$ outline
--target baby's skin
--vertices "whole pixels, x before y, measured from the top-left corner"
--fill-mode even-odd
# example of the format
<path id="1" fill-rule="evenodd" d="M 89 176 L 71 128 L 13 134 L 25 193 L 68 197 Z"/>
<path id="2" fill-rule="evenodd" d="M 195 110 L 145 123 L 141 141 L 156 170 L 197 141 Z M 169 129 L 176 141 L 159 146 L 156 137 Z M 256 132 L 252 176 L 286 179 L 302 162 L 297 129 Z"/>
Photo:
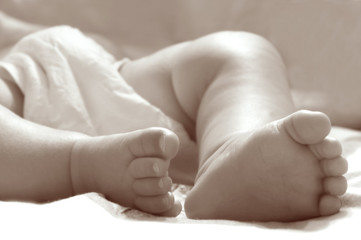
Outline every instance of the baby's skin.
<path id="1" fill-rule="evenodd" d="M 213 154 L 200 170 L 196 183 L 186 200 L 185 208 L 187 216 L 192 218 L 219 219 L 231 219 L 245 221 L 291 221 L 335 214 L 341 207 L 341 202 L 338 196 L 344 194 L 347 188 L 346 179 L 342 176 L 347 170 L 347 161 L 341 157 L 341 144 L 328 136 L 331 126 L 327 116 L 319 112 L 300 111 L 248 133 L 236 133 Z M 75 194 L 92 191 L 103 193 L 108 200 L 153 214 L 165 216 L 177 216 L 181 210 L 181 205 L 170 192 L 172 183 L 167 171 L 171 160 L 178 151 L 179 141 L 176 135 L 169 130 L 158 128 L 149 128 L 124 134 L 82 139 L 75 144 L 72 154 L 72 180 Z"/>
<path id="2" fill-rule="evenodd" d="M 81 139 L 74 145 L 71 160 L 71 171 L 74 193 L 78 194 L 86 192 L 95 192 L 102 193 L 107 199 L 120 204 L 123 206 L 134 208 L 153 214 L 165 216 L 177 216 L 181 210 L 181 204 L 175 200 L 173 194 L 171 193 L 172 181 L 168 174 L 168 170 L 171 159 L 176 155 L 179 145 L 179 141 L 177 136 L 169 130 L 158 128 L 151 128 L 122 134 L 118 134 L 107 136 Z"/>
<path id="3" fill-rule="evenodd" d="M 340 210 L 341 202 L 338 196 L 343 194 L 347 189 L 346 179 L 342 176 L 347 170 L 347 161 L 341 157 L 341 147 L 339 141 L 329 138 L 330 122 L 326 115 L 316 112 L 299 111 L 286 117 L 257 128 L 235 133 L 226 141 L 203 163 L 194 186 L 186 200 L 185 207 L 187 216 L 193 218 L 216 218 L 246 221 L 290 221 L 334 214 Z M 72 148 L 71 165 L 72 195 L 88 192 L 100 192 L 111 201 L 150 213 L 165 216 L 177 216 L 181 210 L 180 204 L 170 192 L 172 182 L 167 172 L 172 158 L 177 154 L 179 143 L 177 136 L 168 130 L 157 128 L 150 128 L 128 133 L 97 137 L 80 137 Z M 174 56 L 160 54 L 148 59 L 150 64 L 141 66 L 144 59 L 133 65 L 140 67 L 132 69 L 131 74 L 123 74 L 127 80 L 136 89 L 143 93 L 145 98 L 159 107 L 166 113 L 184 124 L 190 133 L 195 131 L 184 119 L 184 111 L 192 116 L 195 123 L 201 95 L 189 95 L 198 89 L 193 83 L 200 83 L 201 89 L 207 86 L 209 72 L 204 70 L 222 69 L 215 67 L 202 51 L 198 52 L 194 49 L 206 49 L 210 42 L 211 56 L 215 56 L 215 49 L 226 49 L 232 42 L 237 44 L 227 52 L 227 63 L 237 50 L 241 54 L 240 59 L 244 59 L 242 48 L 245 45 L 246 56 L 250 55 L 248 50 L 264 49 L 262 58 L 245 58 L 240 67 L 247 63 L 255 69 L 273 70 L 278 66 L 269 47 L 262 45 L 242 34 L 240 38 L 227 34 L 223 45 L 211 37 L 209 41 L 200 40 L 197 48 L 184 49 L 176 47 Z M 280 98 L 279 91 L 274 95 L 272 91 L 266 101 L 262 98 L 258 99 L 262 108 L 254 110 L 255 96 L 264 96 L 266 92 L 258 92 L 262 89 L 273 90 L 272 85 L 284 88 L 277 81 L 283 77 L 275 71 L 270 74 L 265 70 L 266 77 L 257 75 L 263 71 L 251 71 L 255 76 L 246 71 L 243 80 L 234 85 L 231 78 L 227 85 L 236 90 L 233 97 L 240 95 L 250 97 L 248 101 L 237 102 L 234 106 L 246 105 L 246 109 L 255 111 L 255 117 L 267 109 L 264 103 L 268 103 L 273 99 L 279 100 L 268 106 L 275 107 L 267 110 L 274 113 L 280 109 L 286 109 L 291 99 Z M 169 59 L 176 59 L 181 62 L 178 53 L 184 53 L 183 58 L 197 61 L 189 61 L 191 69 L 178 69 L 177 73 L 187 73 L 180 78 L 177 97 L 182 97 L 183 101 L 165 98 L 173 95 L 175 89 L 165 87 L 170 86 L 174 87 L 174 82 L 166 81 L 161 77 L 178 75 L 165 73 L 158 69 L 168 70 Z M 221 111 L 217 130 L 223 134 L 227 118 L 235 117 L 235 124 L 239 123 L 237 117 L 243 113 L 235 108 L 227 114 Z M 0 28 L 4 33 L 16 29 L 18 39 L 30 32 L 14 21 L 15 28 L 5 29 L 0 24 Z M 247 83 L 245 90 L 259 82 L 262 87 L 257 86 L 257 92 L 240 91 L 239 84 Z M 209 113 L 216 112 L 211 105 L 208 114 L 213 121 L 216 116 Z M 138 75 L 138 85 L 149 91 L 150 95 L 136 87 Z M 154 89 L 165 89 L 165 93 L 161 94 L 155 93 Z M 243 73 L 237 70 L 249 68 L 239 68 L 235 65 L 237 76 Z M 162 68 L 154 67 L 159 59 L 166 60 L 157 64 Z M 263 81 L 246 81 L 249 77 Z M 149 79 L 153 79 L 151 85 L 143 83 Z M 190 87 L 186 87 L 185 79 L 192 83 Z M 224 59 L 223 51 L 220 51 L 219 59 Z M 28 129 L 28 123 L 23 124 L 23 129 Z M 228 90 L 225 99 L 231 99 Z M 284 116 L 296 109 L 292 107 Z M 0 45 L 10 44 L 0 40 Z M 9 122 L 14 122 L 13 116 L 9 117 Z M 36 143 L 32 149 L 40 149 Z M 61 197 L 68 196 L 67 190 Z M 225 104 L 219 111 L 229 106 Z M 42 128 L 36 131 L 49 131 Z M 39 30 L 38 25 L 32 31 Z M 64 155 L 68 156 L 67 147 Z M 176 104 L 183 103 L 182 108 Z M 227 73 L 226 78 L 233 76 Z M 0 20 L 4 16 L 0 12 Z M 210 102 L 203 99 L 202 103 Z M 185 103 L 190 103 L 188 109 Z M 9 129 L 8 125 L 3 129 Z"/>
<path id="4" fill-rule="evenodd" d="M 192 218 L 213 218 L 255 221 L 293 221 L 334 214 L 340 210 L 341 202 L 338 196 L 345 193 L 347 186 L 346 180 L 342 176 L 347 170 L 347 161 L 340 156 L 342 150 L 339 142 L 327 136 L 331 127 L 328 116 L 318 112 L 300 111 L 248 133 L 239 133 L 234 135 L 219 148 L 209 159 L 200 171 L 195 186 L 186 200 L 185 208 L 187 215 Z"/>

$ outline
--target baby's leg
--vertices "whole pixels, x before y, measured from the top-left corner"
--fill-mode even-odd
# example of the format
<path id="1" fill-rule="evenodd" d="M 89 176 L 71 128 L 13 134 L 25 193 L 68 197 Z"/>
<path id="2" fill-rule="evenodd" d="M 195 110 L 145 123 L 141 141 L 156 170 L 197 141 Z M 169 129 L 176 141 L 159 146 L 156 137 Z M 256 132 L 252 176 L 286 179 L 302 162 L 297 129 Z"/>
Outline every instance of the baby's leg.
<path id="1" fill-rule="evenodd" d="M 336 213 L 341 205 L 338 196 L 346 191 L 345 180 L 342 176 L 348 167 L 341 155 L 340 143 L 327 137 L 330 127 L 329 119 L 323 114 L 311 112 L 297 112 L 293 104 L 284 66 L 278 53 L 267 41 L 253 34 L 228 32 L 210 35 L 192 42 L 182 44 L 164 50 L 154 55 L 129 64 L 123 68 L 122 73 L 132 86 L 143 96 L 173 118 L 183 123 L 191 136 L 195 136 L 200 147 L 200 168 L 195 185 L 186 200 L 185 206 L 187 215 L 192 218 L 217 218 L 267 221 L 272 220 L 285 221 L 302 219 Z M 152 84 L 145 83 L 152 78 Z"/>
<path id="2" fill-rule="evenodd" d="M 341 205 L 338 196 L 346 191 L 345 179 L 341 176 L 346 170 L 345 161 L 340 157 L 341 151 L 339 142 L 327 138 L 330 128 L 328 117 L 320 113 L 297 112 L 293 104 L 283 64 L 276 50 L 265 40 L 253 35 L 228 33 L 214 36 L 209 38 L 226 50 L 220 51 L 219 66 L 213 74 L 213 80 L 203 92 L 198 111 L 197 134 L 200 144 L 200 162 L 201 166 L 195 186 L 187 198 L 185 208 L 188 216 L 194 218 L 220 218 L 242 220 L 269 221 L 286 221 L 297 220 L 336 213 Z M 340 171 L 325 172 L 322 168 L 335 168 Z M 187 66 L 189 74 L 191 66 Z"/>
<path id="3" fill-rule="evenodd" d="M 180 203 L 174 201 L 173 195 L 169 192 L 171 188 L 171 181 L 167 173 L 170 159 L 177 153 L 179 141 L 176 135 L 168 130 L 159 128 L 146 129 L 122 134 L 98 137 L 91 137 L 75 132 L 59 130 L 40 125 L 26 120 L 18 116 L 2 105 L 9 105 L 16 109 L 22 109 L 22 98 L 17 87 L 0 79 L 0 134 L 0 201 L 15 200 L 19 201 L 46 202 L 57 200 L 88 192 L 97 192 L 102 193 L 111 200 L 124 205 L 137 208 L 151 213 L 166 216 L 177 216 L 181 209 Z"/>
<path id="4" fill-rule="evenodd" d="M 98 192 L 104 194 L 106 198 L 121 205 L 142 210 L 149 213 L 167 216 L 175 216 L 179 214 L 181 210 L 181 205 L 170 192 L 171 191 L 172 181 L 167 172 L 170 160 L 178 152 L 178 139 L 176 135 L 168 130 L 157 128 L 151 128 L 122 134 L 84 139 L 79 140 L 74 146 L 72 153 L 72 165 L 71 165 L 73 185 L 75 194 L 90 192 Z"/>

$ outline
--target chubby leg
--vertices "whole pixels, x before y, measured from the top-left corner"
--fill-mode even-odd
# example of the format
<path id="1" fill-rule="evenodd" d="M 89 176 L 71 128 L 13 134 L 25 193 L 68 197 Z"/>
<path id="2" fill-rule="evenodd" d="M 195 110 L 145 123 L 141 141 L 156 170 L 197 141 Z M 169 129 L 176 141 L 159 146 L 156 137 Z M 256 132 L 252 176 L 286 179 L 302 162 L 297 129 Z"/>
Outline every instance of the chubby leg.
<path id="1" fill-rule="evenodd" d="M 171 191 L 172 181 L 167 172 L 170 160 L 177 153 L 179 144 L 177 136 L 173 133 L 165 129 L 157 128 L 150 128 L 123 134 L 119 134 L 78 140 L 73 147 L 71 162 L 72 178 L 75 194 L 90 192 L 98 192 L 104 194 L 106 198 L 121 205 L 138 209 L 149 213 L 167 216 L 175 216 L 179 214 L 181 210 L 181 205 L 170 192 Z"/>
<path id="2" fill-rule="evenodd" d="M 177 153 L 179 142 L 177 136 L 168 130 L 159 128 L 146 129 L 128 133 L 97 137 L 91 137 L 75 132 L 59 130 L 40 125 L 21 118 L 22 101 L 23 97 L 17 87 L 9 82 L 0 80 L 0 127 L 4 130 L 0 132 L 0 189 L 2 201 L 12 200 L 38 202 L 46 202 L 70 197 L 77 194 L 95 191 L 103 194 L 109 199 L 115 202 L 151 213 L 166 216 L 177 216 L 181 209 L 180 203 L 176 201 L 171 193 L 171 181 L 167 173 L 170 159 Z"/>
<path id="3" fill-rule="evenodd" d="M 264 221 L 291 221 L 336 213 L 341 205 L 338 195 L 344 194 L 346 188 L 345 180 L 342 176 L 347 168 L 347 163 L 341 156 L 341 150 L 339 142 L 328 137 L 330 122 L 325 114 L 314 112 L 297 112 L 292 100 L 284 66 L 279 54 L 266 40 L 253 34 L 245 33 L 226 32 L 214 34 L 169 48 L 125 66 L 121 73 L 138 92 L 169 115 L 184 124 L 189 132 L 199 143 L 199 171 L 193 188 L 186 200 L 185 207 L 187 215 L 192 218 L 215 218 Z M 144 87 L 147 80 L 152 79 L 153 87 Z"/>
<path id="4" fill-rule="evenodd" d="M 341 205 L 337 195 L 343 194 L 346 190 L 345 179 L 341 176 L 345 171 L 345 161 L 340 157 L 341 151 L 338 141 L 330 141 L 326 138 L 330 130 L 330 123 L 326 115 L 315 113 L 295 112 L 283 64 L 276 50 L 265 40 L 254 35 L 229 33 L 211 37 L 210 41 L 215 41 L 225 49 L 218 58 L 220 67 L 213 76 L 213 80 L 203 92 L 197 115 L 197 135 L 200 145 L 200 162 L 201 166 L 195 186 L 187 198 L 185 207 L 188 216 L 192 218 L 220 218 L 242 220 L 269 221 L 291 221 L 336 213 Z M 323 173 L 321 165 L 329 167 L 330 162 L 335 163 L 340 173 L 329 176 Z"/>

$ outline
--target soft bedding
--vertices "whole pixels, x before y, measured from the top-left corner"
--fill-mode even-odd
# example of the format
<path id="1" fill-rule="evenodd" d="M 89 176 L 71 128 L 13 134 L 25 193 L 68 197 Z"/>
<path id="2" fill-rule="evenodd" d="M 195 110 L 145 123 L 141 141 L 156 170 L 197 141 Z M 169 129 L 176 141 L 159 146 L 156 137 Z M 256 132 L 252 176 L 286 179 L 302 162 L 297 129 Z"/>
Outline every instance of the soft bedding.
<path id="1" fill-rule="evenodd" d="M 277 46 L 290 70 L 290 78 L 301 77 L 344 77 L 360 79 L 361 47 L 361 1 L 341 0 L 257 1 L 214 1 L 210 3 L 191 1 L 156 1 L 156 7 L 148 8 L 138 8 L 140 1 L 107 1 L 99 5 L 99 1 L 53 1 L 32 0 L 34 1 L 4 1 L 0 3 L 0 9 L 25 21 L 46 25 L 68 24 L 86 31 L 95 33 L 95 39 L 113 55 L 101 52 L 104 59 L 110 63 L 115 64 L 113 56 L 117 58 L 141 56 L 169 44 L 193 38 L 212 31 L 232 29 L 253 31 L 267 37 Z M 343 207 L 339 213 L 333 216 L 292 223 L 248 223 L 219 220 L 195 220 L 187 219 L 183 211 L 177 218 L 168 218 L 158 217 L 122 207 L 106 200 L 97 194 L 93 193 L 42 205 L 16 202 L 0 202 L 0 234 L 8 239 L 14 239 L 36 237 L 40 239 L 88 238 L 119 239 L 128 236 L 135 238 L 170 238 L 183 239 L 193 235 L 200 237 L 250 238 L 255 239 L 277 237 L 281 239 L 344 237 L 359 239 L 359 227 L 361 220 L 361 135 L 360 131 L 333 126 L 332 135 L 340 139 L 344 150 L 344 156 L 349 160 L 349 171 L 346 176 L 349 184 L 348 192 L 342 197 Z M 131 105 L 135 102 L 150 110 L 149 114 L 154 114 L 157 124 L 169 124 L 178 131 L 183 132 L 182 128 L 133 92 L 123 81 L 119 89 Z M 89 119 L 99 115 L 95 114 L 80 114 L 80 121 L 89 120 L 89 129 L 78 129 L 95 135 L 106 130 L 93 126 L 94 122 Z M 173 189 L 177 198 L 183 202 L 191 186 L 174 184 Z M 1 43 L 8 42 L 2 46 L 2 53 L 7 53 L 12 37 L 3 35 L 0 31 Z M 62 119 L 56 118 L 51 124 L 62 124 L 76 128 L 80 126 L 75 123 L 68 124 Z M 107 68 L 95 72 L 113 77 L 114 69 Z M 329 64 L 338 66 L 329 73 L 322 66 Z M 319 68 L 311 67 L 317 61 Z M 317 9 L 324 10 L 316 15 Z M 23 58 L 21 64 L 28 64 Z M 135 14 L 127 14 L 132 9 Z M 75 103 L 69 100 L 69 106 Z M 118 15 L 116 9 L 123 13 Z M 207 6 L 206 11 L 201 6 Z M 5 66 L 11 72 L 9 65 Z"/>

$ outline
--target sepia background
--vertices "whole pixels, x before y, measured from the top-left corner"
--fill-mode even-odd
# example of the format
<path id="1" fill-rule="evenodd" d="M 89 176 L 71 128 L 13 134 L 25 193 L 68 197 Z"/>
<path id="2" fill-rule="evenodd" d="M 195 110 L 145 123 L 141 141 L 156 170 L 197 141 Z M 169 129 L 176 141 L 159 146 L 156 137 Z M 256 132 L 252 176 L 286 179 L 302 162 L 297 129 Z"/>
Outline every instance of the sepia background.
<path id="1" fill-rule="evenodd" d="M 350 104 L 360 111 L 348 112 L 338 112 L 346 116 L 350 128 L 361 128 L 361 105 L 354 98 L 339 94 L 338 88 L 328 89 L 329 83 L 349 86 L 351 96 L 361 95 L 360 89 L 351 87 L 361 81 L 361 0 L 148 0 L 70 0 L 1 0 L 0 10 L 9 16 L 17 18 L 27 23 L 45 26 L 70 25 L 87 32 L 117 58 L 138 58 L 175 43 L 190 40 L 213 32 L 229 30 L 247 31 L 259 34 L 271 41 L 280 52 L 287 68 L 291 84 L 297 91 L 294 98 L 306 98 L 299 103 L 311 109 L 317 104 L 331 105 L 326 110 L 335 115 L 335 109 L 343 109 L 341 104 Z M 361 132 L 346 128 L 334 127 L 332 133 L 342 140 L 345 156 L 349 158 L 350 170 L 347 176 L 349 183 L 349 190 L 343 199 L 344 207 L 340 213 L 334 216 L 288 224 L 274 223 L 244 223 L 229 221 L 199 221 L 187 219 L 183 213 L 176 219 L 155 217 L 133 210 L 126 209 L 106 201 L 94 193 L 44 205 L 0 202 L 0 224 L 15 236 L 29 233 L 55 237 L 80 236 L 94 236 L 118 239 L 129 234 L 146 237 L 168 229 L 173 233 L 175 238 L 185 239 L 192 230 L 201 236 L 209 234 L 220 237 L 227 233 L 235 237 L 251 234 L 252 238 L 276 236 L 280 239 L 306 237 L 312 238 L 344 236 L 346 232 L 358 230 L 361 220 Z M 3 53 L 14 44 L 15 39 L 0 32 Z M 183 201 L 190 186 L 174 185 L 175 195 Z M 327 90 L 325 94 L 311 91 L 315 88 Z M 43 228 L 51 229 L 53 233 L 47 233 Z"/>

